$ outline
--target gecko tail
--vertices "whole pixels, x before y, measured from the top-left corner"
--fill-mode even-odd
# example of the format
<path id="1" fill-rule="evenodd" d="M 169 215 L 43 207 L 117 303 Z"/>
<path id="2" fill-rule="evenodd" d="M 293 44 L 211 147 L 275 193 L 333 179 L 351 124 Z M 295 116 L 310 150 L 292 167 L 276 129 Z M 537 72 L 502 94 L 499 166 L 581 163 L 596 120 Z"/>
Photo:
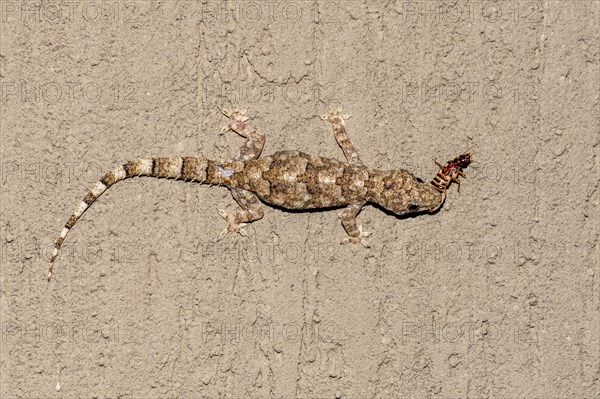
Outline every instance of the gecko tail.
<path id="1" fill-rule="evenodd" d="M 53 274 L 53 270 L 62 245 L 67 235 L 76 223 L 90 206 L 109 188 L 116 183 L 125 179 L 133 177 L 144 176 L 175 179 L 203 183 L 207 181 L 209 160 L 202 157 L 167 157 L 163 158 L 139 158 L 133 161 L 117 166 L 102 177 L 88 193 L 81 202 L 78 207 L 65 224 L 61 233 L 55 244 L 50 261 L 47 278 L 49 282 Z"/>

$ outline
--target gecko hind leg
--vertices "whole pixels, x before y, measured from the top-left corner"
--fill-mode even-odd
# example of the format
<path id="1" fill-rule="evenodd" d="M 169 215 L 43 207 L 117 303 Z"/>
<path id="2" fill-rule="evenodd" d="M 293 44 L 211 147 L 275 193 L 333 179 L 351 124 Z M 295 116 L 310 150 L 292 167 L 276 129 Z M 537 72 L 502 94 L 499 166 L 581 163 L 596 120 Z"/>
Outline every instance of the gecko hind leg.
<path id="1" fill-rule="evenodd" d="M 249 126 L 246 122 L 249 118 L 245 116 L 246 110 L 241 110 L 235 109 L 231 111 L 224 109 L 220 110 L 229 120 L 225 127 L 221 130 L 221 134 L 231 130 L 243 137 L 247 139 L 244 145 L 241 146 L 239 151 L 234 159 L 244 161 L 255 159 L 259 157 L 264 147 L 266 139 L 265 134 L 261 131 L 253 127 Z"/>
<path id="2" fill-rule="evenodd" d="M 346 207 L 342 213 L 341 217 L 341 221 L 344 228 L 348 235 L 341 243 L 359 243 L 368 248 L 369 245 L 364 238 L 370 235 L 370 232 L 363 231 L 362 225 L 358 225 L 356 221 L 356 217 L 360 211 L 365 202 L 360 203 L 352 204 Z"/>
<path id="3" fill-rule="evenodd" d="M 355 165 L 363 165 L 357 152 L 349 137 L 345 127 L 345 123 L 344 119 L 348 119 L 351 115 L 341 115 L 339 111 L 334 112 L 328 112 L 327 114 L 320 116 L 321 119 L 330 122 L 332 126 L 335 139 L 342 150 L 348 162 Z"/>
<path id="4" fill-rule="evenodd" d="M 229 233 L 236 233 L 246 237 L 248 235 L 242 228 L 248 224 L 260 219 L 265 215 L 260 201 L 256 195 L 249 191 L 241 189 L 231 189 L 232 196 L 240 206 L 242 208 L 230 213 L 222 209 L 218 210 L 219 214 L 228 222 L 228 226 L 220 233 L 218 240 L 220 240 Z"/>

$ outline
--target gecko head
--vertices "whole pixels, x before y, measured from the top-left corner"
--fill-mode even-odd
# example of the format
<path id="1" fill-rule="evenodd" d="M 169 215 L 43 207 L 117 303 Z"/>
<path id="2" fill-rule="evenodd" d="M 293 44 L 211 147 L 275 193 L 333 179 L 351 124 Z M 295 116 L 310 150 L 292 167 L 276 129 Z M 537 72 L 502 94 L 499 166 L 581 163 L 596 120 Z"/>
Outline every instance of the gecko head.
<path id="1" fill-rule="evenodd" d="M 421 179 L 409 173 L 403 172 L 393 172 L 384 178 L 382 186 L 378 193 L 375 197 L 373 202 L 375 202 L 387 210 L 392 212 L 397 215 L 403 215 L 427 211 L 432 212 L 439 208 L 443 201 L 443 195 L 434 188 L 429 182 L 425 182 Z"/>

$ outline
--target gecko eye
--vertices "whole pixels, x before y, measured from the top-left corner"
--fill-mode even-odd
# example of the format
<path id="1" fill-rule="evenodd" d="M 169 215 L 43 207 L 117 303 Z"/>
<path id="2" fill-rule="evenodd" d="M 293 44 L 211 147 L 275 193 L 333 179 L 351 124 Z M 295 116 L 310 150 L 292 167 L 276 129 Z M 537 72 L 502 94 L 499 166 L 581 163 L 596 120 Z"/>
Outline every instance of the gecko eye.
<path id="1" fill-rule="evenodd" d="M 415 204 L 409 204 L 408 206 L 408 210 L 411 211 L 415 211 L 419 209 L 419 206 Z"/>
<path id="2" fill-rule="evenodd" d="M 423 180 L 421 178 L 417 177 L 416 179 L 418 183 L 423 183 Z"/>

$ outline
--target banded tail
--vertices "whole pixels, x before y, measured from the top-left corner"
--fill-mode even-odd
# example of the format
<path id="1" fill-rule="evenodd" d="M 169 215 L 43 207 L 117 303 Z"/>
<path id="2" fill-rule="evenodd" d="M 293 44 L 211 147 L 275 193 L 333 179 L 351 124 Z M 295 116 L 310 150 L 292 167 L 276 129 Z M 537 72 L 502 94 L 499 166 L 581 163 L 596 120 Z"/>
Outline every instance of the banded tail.
<path id="1" fill-rule="evenodd" d="M 61 247 L 67 235 L 86 210 L 109 188 L 116 183 L 127 178 L 142 176 L 161 178 L 167 178 L 202 183 L 219 184 L 218 180 L 214 182 L 208 181 L 215 180 L 214 173 L 209 180 L 208 166 L 214 162 L 202 157 L 168 157 L 164 158 L 152 158 L 138 159 L 116 167 L 102 177 L 85 197 L 79 206 L 66 223 L 55 245 L 50 261 L 48 273 L 48 281 L 52 278 L 53 268 Z"/>

